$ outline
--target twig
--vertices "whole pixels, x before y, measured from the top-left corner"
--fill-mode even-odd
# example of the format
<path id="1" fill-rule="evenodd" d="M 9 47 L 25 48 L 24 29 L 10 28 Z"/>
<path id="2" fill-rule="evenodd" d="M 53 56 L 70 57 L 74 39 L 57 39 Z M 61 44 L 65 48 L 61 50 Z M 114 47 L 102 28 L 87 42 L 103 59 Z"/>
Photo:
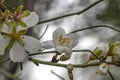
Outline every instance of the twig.
<path id="1" fill-rule="evenodd" d="M 87 50 L 72 50 L 72 52 L 89 52 L 93 55 L 98 59 L 101 60 L 96 54 L 95 56 L 95 52 L 94 54 L 91 50 L 85 49 Z M 57 51 L 45 51 L 47 52 L 37 53 L 29 54 L 29 56 L 33 56 L 43 54 L 51 53 L 55 53 Z"/>
<path id="2" fill-rule="evenodd" d="M 48 24 L 45 30 L 42 35 L 38 38 L 40 40 L 44 35 L 48 29 L 49 25 Z"/>
<path id="3" fill-rule="evenodd" d="M 108 71 L 109 74 L 112 79 L 113 80 L 115 80 L 113 76 L 109 70 Z"/>
<path id="4" fill-rule="evenodd" d="M 51 71 L 52 75 L 53 74 L 62 80 L 67 80 L 65 79 L 61 76 L 56 73 L 52 70 Z"/>
<path id="5" fill-rule="evenodd" d="M 67 14 L 60 16 L 49 19 L 38 22 L 38 24 L 41 24 L 53 21 L 64 18 L 75 15 L 79 15 L 83 13 L 91 8 L 97 4 L 103 1 L 104 0 L 99 0 L 97 1 L 84 9 L 80 11 L 75 12 L 68 14 Z"/>
<path id="6" fill-rule="evenodd" d="M 109 28 L 118 32 L 120 32 L 120 30 L 119 30 L 107 25 L 96 25 L 98 26 L 94 26 L 90 27 L 77 30 L 71 32 L 69 33 L 74 33 L 86 30 L 95 28 L 104 27 Z"/>
<path id="7" fill-rule="evenodd" d="M 53 66 L 64 67 L 62 68 L 67 68 L 67 64 L 54 63 L 49 61 L 44 61 L 31 58 L 29 58 L 29 61 L 37 63 L 42 64 Z M 102 63 L 99 62 L 98 63 L 84 64 L 72 64 L 74 68 L 84 68 L 89 67 L 98 66 Z M 114 62 L 107 62 L 107 64 L 112 65 L 116 65 L 116 63 Z"/>

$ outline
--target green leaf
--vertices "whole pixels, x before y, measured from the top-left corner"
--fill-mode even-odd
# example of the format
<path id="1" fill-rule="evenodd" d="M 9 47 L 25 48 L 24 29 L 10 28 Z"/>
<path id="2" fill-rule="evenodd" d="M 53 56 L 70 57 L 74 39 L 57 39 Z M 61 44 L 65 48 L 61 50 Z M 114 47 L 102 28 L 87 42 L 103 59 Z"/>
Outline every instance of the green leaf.
<path id="1" fill-rule="evenodd" d="M 2 28 L 3 23 L 1 21 L 0 23 L 0 33 Z"/>
<path id="2" fill-rule="evenodd" d="M 23 5 L 20 5 L 15 12 L 15 13 L 20 14 L 23 8 Z"/>
<path id="3" fill-rule="evenodd" d="M 30 11 L 24 11 L 22 15 L 22 17 L 26 17 L 30 15 Z"/>
<path id="4" fill-rule="evenodd" d="M 98 46 L 97 49 L 96 47 L 94 51 L 93 51 L 98 57 L 102 57 L 102 51 L 101 48 L 100 50 Z"/>
<path id="5" fill-rule="evenodd" d="M 9 10 L 5 10 L 4 14 L 6 18 L 9 16 Z"/>
<path id="6" fill-rule="evenodd" d="M 16 32 L 18 24 L 16 22 L 12 21 L 10 25 L 11 25 L 12 28 L 13 26 L 13 32 Z"/>
<path id="7" fill-rule="evenodd" d="M 28 29 L 25 29 L 20 31 L 17 33 L 22 34 L 20 35 L 26 34 L 27 30 Z"/>
<path id="8" fill-rule="evenodd" d="M 24 28 L 28 27 L 27 26 L 21 19 L 19 22 L 18 20 L 19 25 L 23 27 Z"/>
<path id="9" fill-rule="evenodd" d="M 13 39 L 11 39 L 7 47 L 8 50 L 10 50 L 13 46 L 15 42 L 15 40 Z"/>

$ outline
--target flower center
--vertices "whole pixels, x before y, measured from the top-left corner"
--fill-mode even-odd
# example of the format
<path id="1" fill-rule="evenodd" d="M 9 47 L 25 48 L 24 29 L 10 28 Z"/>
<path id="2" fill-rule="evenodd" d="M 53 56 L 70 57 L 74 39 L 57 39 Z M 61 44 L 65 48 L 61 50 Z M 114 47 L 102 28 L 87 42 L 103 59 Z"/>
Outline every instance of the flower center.
<path id="1" fill-rule="evenodd" d="M 12 35 L 15 40 L 21 40 L 21 35 L 17 33 L 13 33 Z"/>
<path id="2" fill-rule="evenodd" d="M 66 44 L 69 45 L 69 38 L 64 37 L 61 35 L 59 39 L 60 44 L 62 45 Z"/>

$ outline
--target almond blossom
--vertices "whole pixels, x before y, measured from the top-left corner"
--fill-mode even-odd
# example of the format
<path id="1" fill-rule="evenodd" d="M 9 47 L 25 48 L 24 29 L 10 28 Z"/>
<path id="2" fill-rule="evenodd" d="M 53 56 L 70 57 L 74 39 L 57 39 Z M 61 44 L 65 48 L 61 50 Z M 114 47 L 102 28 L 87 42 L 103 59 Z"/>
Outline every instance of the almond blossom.
<path id="1" fill-rule="evenodd" d="M 0 55 L 6 54 L 5 53 L 5 52 L 6 47 L 9 51 L 10 49 L 10 59 L 14 62 L 23 62 L 28 59 L 28 52 L 31 53 L 35 53 L 39 52 L 39 51 L 42 47 L 42 46 L 39 41 L 39 40 L 36 39 L 30 36 L 24 35 L 27 31 L 27 29 L 35 25 L 39 21 L 39 17 L 38 16 L 35 12 L 31 12 L 29 16 L 21 18 L 21 20 L 28 26 L 24 28 L 20 25 L 16 25 L 13 20 L 10 25 L 11 26 L 3 25 L 2 28 L 2 35 L 0 35 L 0 40 L 1 40 L 0 44 L 2 45 L 0 51 L 1 51 Z"/>
<path id="2" fill-rule="evenodd" d="M 76 34 L 66 34 L 64 30 L 65 29 L 59 28 L 57 28 L 53 33 L 53 43 L 55 46 L 56 51 L 57 51 L 62 54 L 63 53 L 64 53 L 68 56 L 71 56 L 72 52 L 72 49 L 76 46 L 78 42 L 78 38 Z"/>

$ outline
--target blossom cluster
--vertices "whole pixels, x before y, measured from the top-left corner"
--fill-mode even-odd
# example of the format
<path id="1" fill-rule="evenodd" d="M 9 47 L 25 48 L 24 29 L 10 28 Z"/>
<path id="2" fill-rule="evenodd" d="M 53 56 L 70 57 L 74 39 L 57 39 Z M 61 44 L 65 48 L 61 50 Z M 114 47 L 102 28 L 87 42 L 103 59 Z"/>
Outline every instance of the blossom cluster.
<path id="1" fill-rule="evenodd" d="M 93 53 L 97 56 L 98 56 L 101 61 L 99 62 L 101 62 L 99 70 L 97 70 L 97 73 L 102 75 L 106 75 L 108 72 L 108 68 L 109 70 L 108 63 L 107 65 L 106 61 L 109 61 L 115 62 L 117 67 L 118 65 L 119 67 L 120 59 L 120 42 L 118 41 L 114 42 L 110 42 L 108 45 L 104 45 L 96 47 L 93 51 Z M 96 58 L 92 53 L 89 57 L 89 60 L 86 62 L 88 62 L 92 60 L 96 60 L 99 58 Z M 108 59 L 107 60 L 108 57 L 112 57 L 111 58 L 111 61 L 110 58 Z"/>
<path id="2" fill-rule="evenodd" d="M 0 9 L 0 56 L 3 55 L 9 55 L 11 61 L 16 62 L 23 62 L 29 59 L 29 54 L 39 53 L 43 50 L 54 48 L 56 51 L 56 53 L 52 58 L 51 62 L 65 61 L 69 59 L 70 58 L 72 53 L 72 49 L 78 44 L 78 37 L 75 33 L 71 33 L 67 34 L 66 33 L 64 29 L 60 27 L 56 29 L 53 33 L 52 38 L 52 40 L 44 41 L 45 42 L 40 42 L 40 40 L 35 38 L 31 36 L 26 35 L 28 29 L 36 25 L 39 21 L 39 17 L 36 12 L 24 11 L 23 10 L 23 6 L 19 6 L 14 12 L 12 12 L 8 10 L 4 10 Z M 88 60 L 87 63 L 92 60 L 96 60 L 98 59 L 100 60 L 100 64 L 99 68 L 96 72 L 96 73 L 101 75 L 105 75 L 108 73 L 109 69 L 109 67 L 107 63 L 107 57 L 110 56 L 111 56 L 111 61 L 120 63 L 120 42 L 113 42 L 115 43 L 110 42 L 109 44 L 104 46 L 100 46 L 96 47 L 93 51 L 93 54 L 90 55 Z M 1 0 L 0 3 L 0 7 L 4 1 L 5 0 Z M 68 72 L 72 73 L 71 71 Z"/>
<path id="3" fill-rule="evenodd" d="M 19 6 L 14 12 L 12 12 L 8 10 L 0 10 L 0 55 L 10 54 L 9 55 L 10 59 L 14 62 L 23 62 L 25 61 L 29 58 L 29 54 L 32 53 L 37 53 L 41 51 L 42 49 L 46 49 L 55 48 L 57 52 L 58 54 L 59 52 L 59 58 L 57 57 L 56 56 L 57 60 L 66 54 L 69 58 L 72 53 L 72 48 L 76 46 L 78 41 L 78 40 L 75 34 L 66 34 L 64 30 L 61 28 L 56 29 L 53 34 L 53 40 L 45 41 L 41 43 L 38 39 L 34 38 L 35 37 L 25 35 L 27 32 L 28 28 L 30 28 L 34 26 L 38 23 L 39 19 L 39 16 L 35 13 L 37 12 L 23 11 L 22 12 L 23 6 Z"/>

